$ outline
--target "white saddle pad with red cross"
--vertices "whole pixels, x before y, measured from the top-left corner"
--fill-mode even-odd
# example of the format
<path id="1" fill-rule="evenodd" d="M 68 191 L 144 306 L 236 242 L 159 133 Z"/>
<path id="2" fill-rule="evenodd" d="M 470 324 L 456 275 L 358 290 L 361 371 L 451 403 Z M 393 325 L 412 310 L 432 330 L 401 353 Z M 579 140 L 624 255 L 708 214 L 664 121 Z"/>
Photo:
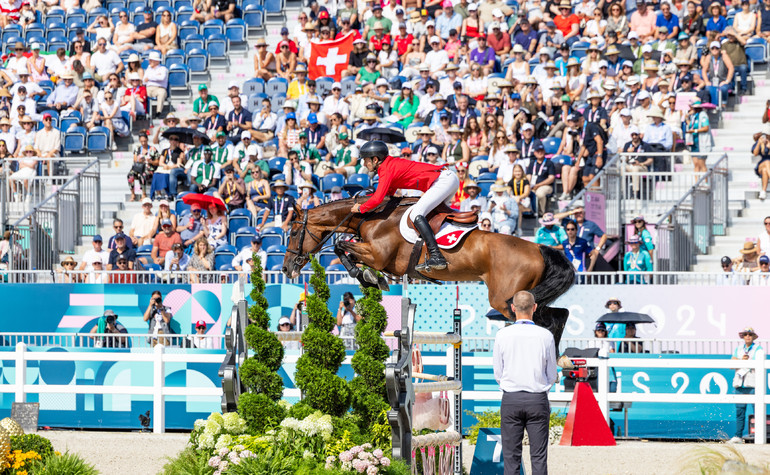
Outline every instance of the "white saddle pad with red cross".
<path id="1" fill-rule="evenodd" d="M 450 249 L 456 246 L 463 238 L 466 234 L 477 228 L 477 224 L 469 226 L 459 226 L 449 221 L 445 221 L 436 235 L 436 240 L 439 247 L 443 249 Z M 403 238 L 408 242 L 414 244 L 420 236 L 415 229 L 409 227 L 408 218 L 411 210 L 411 206 L 403 215 L 400 221 L 400 231 Z"/>

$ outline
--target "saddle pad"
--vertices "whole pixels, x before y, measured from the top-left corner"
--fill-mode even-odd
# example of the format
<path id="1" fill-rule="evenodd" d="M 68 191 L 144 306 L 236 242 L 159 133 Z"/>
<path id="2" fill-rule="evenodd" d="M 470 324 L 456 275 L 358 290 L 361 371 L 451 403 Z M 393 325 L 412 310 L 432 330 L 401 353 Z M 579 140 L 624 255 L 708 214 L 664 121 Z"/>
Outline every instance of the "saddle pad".
<path id="1" fill-rule="evenodd" d="M 477 228 L 477 224 L 470 226 L 466 225 L 462 226 L 458 226 L 451 222 L 445 221 L 436 235 L 436 241 L 440 248 L 445 249 L 450 249 L 456 246 L 463 238 L 469 232 Z M 400 220 L 400 224 L 399 228 L 402 236 L 407 242 L 414 244 L 419 237 L 418 233 L 408 225 L 408 217 L 412 207 L 409 207 Z"/>

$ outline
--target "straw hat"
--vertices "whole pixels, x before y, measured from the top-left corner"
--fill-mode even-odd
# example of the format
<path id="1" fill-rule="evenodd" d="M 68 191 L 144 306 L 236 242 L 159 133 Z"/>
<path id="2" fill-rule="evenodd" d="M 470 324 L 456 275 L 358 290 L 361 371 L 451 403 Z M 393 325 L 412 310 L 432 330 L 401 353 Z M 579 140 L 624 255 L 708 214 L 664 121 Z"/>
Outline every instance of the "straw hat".
<path id="1" fill-rule="evenodd" d="M 464 185 L 463 189 L 466 190 L 470 188 L 474 188 L 480 190 L 481 190 L 481 188 L 476 182 L 472 181 L 468 181 L 466 185 Z"/>
<path id="2" fill-rule="evenodd" d="M 499 179 L 491 186 L 490 190 L 495 193 L 500 192 L 506 192 L 510 191 L 510 187 L 504 184 L 503 179 Z"/>
<path id="3" fill-rule="evenodd" d="M 448 133 L 458 133 L 462 134 L 464 132 L 457 124 L 453 124 L 448 130 Z"/>
<path id="4" fill-rule="evenodd" d="M 742 338 L 747 335 L 752 335 L 755 339 L 759 337 L 758 336 L 756 332 L 754 331 L 753 327 L 746 327 L 740 332 L 739 333 L 739 337 Z"/>
<path id="5" fill-rule="evenodd" d="M 288 185 L 286 184 L 284 180 L 279 180 L 281 179 L 277 180 L 272 184 L 272 188 L 278 188 L 282 187 L 283 188 L 288 189 Z"/>
<path id="6" fill-rule="evenodd" d="M 605 53 L 605 55 L 609 56 L 610 55 L 616 55 L 620 54 L 620 52 L 617 48 L 615 44 L 611 44 L 607 49 Z"/>
<path id="7" fill-rule="evenodd" d="M 75 264 L 77 263 L 76 260 L 71 256 L 69 256 L 67 257 L 61 261 L 61 265 L 64 266 L 66 262 L 67 263 L 71 263 Z"/>
<path id="8" fill-rule="evenodd" d="M 424 134 L 430 135 L 434 135 L 434 132 L 427 126 L 421 126 L 418 132 L 419 135 L 426 135 Z"/>
<path id="9" fill-rule="evenodd" d="M 377 120 L 380 118 L 371 110 L 367 110 L 367 112 L 362 116 L 362 120 Z"/>
<path id="10" fill-rule="evenodd" d="M 555 218 L 554 214 L 549 212 L 544 214 L 543 217 L 538 220 L 541 225 L 546 226 L 557 224 L 558 220 Z"/>
<path id="11" fill-rule="evenodd" d="M 648 117 L 657 117 L 663 119 L 665 118 L 662 112 L 659 108 L 655 107 L 653 107 L 647 114 Z"/>
<path id="12" fill-rule="evenodd" d="M 751 254 L 757 252 L 757 248 L 755 243 L 753 242 L 755 241 L 748 241 L 744 243 L 743 248 L 740 252 L 742 254 Z"/>

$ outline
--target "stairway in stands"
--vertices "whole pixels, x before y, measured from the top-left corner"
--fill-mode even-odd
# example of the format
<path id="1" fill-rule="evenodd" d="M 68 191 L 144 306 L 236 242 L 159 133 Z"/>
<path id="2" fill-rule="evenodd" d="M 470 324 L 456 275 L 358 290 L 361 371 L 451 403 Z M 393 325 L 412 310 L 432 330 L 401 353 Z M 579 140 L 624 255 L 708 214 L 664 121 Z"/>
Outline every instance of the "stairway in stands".
<path id="1" fill-rule="evenodd" d="M 762 184 L 753 171 L 758 160 L 751 156 L 752 135 L 763 128 L 761 119 L 767 101 L 770 97 L 770 71 L 755 71 L 752 75 L 755 85 L 753 95 L 740 97 L 741 101 L 732 112 L 724 112 L 721 128 L 714 131 L 715 151 L 726 151 L 729 159 L 729 175 L 728 194 L 730 202 L 731 223 L 725 236 L 717 236 L 707 255 L 697 256 L 697 261 L 692 270 L 703 272 L 721 272 L 720 261 L 722 256 L 738 257 L 747 238 L 756 238 L 763 229 L 763 217 L 770 215 L 770 198 L 764 201 L 759 200 L 758 193 Z"/>
<path id="2" fill-rule="evenodd" d="M 106 239 L 113 234 L 112 225 L 112 218 L 117 217 L 123 219 L 127 233 L 133 216 L 142 210 L 139 202 L 129 202 L 130 195 L 126 179 L 127 174 L 131 167 L 133 145 L 137 143 L 135 134 L 130 145 L 123 144 L 111 157 L 105 158 L 102 168 L 102 213 L 105 224 L 100 231 Z M 210 68 L 209 80 L 204 82 L 208 85 L 209 93 L 221 99 L 227 95 L 227 86 L 230 81 L 236 81 L 241 84 L 253 76 L 253 55 L 255 39 L 264 35 L 269 45 L 276 45 L 280 37 L 280 28 L 287 25 L 291 32 L 297 22 L 296 18 L 300 10 L 300 1 L 287 1 L 286 22 L 274 17 L 267 20 L 266 35 L 262 32 L 248 36 L 248 51 L 229 53 L 229 64 L 227 68 Z M 190 98 L 172 100 L 171 107 L 177 117 L 184 118 L 192 113 L 192 101 L 198 97 L 197 88 L 203 81 L 195 81 L 190 83 L 191 93 Z M 84 251 L 91 248 L 90 239 L 84 237 L 84 244 L 77 249 L 75 256 L 81 256 Z M 138 133 L 139 129 L 149 124 L 135 123 L 134 134 Z M 154 126 L 160 125 L 160 120 L 154 120 Z M 157 211 L 157 200 L 153 209 Z"/>

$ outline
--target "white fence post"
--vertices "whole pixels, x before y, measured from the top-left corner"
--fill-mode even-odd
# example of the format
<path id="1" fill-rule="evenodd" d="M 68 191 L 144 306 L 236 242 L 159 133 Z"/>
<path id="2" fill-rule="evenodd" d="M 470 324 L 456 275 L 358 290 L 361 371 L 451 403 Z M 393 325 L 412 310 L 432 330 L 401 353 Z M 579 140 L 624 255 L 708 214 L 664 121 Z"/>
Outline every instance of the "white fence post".
<path id="1" fill-rule="evenodd" d="M 597 401 L 606 421 L 609 423 L 609 361 L 605 358 L 599 358 L 597 367 L 598 375 L 598 386 Z"/>
<path id="2" fill-rule="evenodd" d="M 764 351 L 759 351 L 756 356 L 755 381 L 755 397 L 756 399 L 754 408 L 755 416 L 755 444 L 766 444 L 766 411 L 765 396 L 767 392 L 766 363 L 766 356 Z"/>
<path id="3" fill-rule="evenodd" d="M 27 345 L 22 342 L 16 344 L 15 361 L 15 402 L 22 403 L 26 402 L 26 396 L 24 388 L 26 381 L 26 369 L 27 365 L 25 356 Z"/>
<path id="4" fill-rule="evenodd" d="M 152 415 L 153 423 L 153 432 L 157 434 L 161 434 L 165 432 L 165 405 L 164 394 L 165 372 L 163 356 L 164 352 L 164 345 L 158 344 L 154 347 L 153 376 L 153 411 Z"/>

